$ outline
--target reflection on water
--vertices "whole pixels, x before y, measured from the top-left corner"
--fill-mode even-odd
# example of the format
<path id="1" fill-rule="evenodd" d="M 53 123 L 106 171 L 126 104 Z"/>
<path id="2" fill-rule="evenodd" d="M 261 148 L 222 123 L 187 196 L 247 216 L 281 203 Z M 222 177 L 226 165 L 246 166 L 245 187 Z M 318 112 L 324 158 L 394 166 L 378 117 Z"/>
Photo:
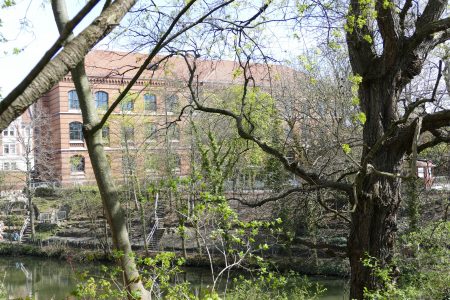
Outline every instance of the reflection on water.
<path id="1" fill-rule="evenodd" d="M 34 300 L 52 300 L 71 299 L 70 294 L 74 290 L 77 280 L 74 272 L 81 272 L 85 270 L 96 270 L 95 265 L 81 265 L 83 266 L 72 265 L 67 262 L 41 258 L 19 257 L 0 257 L 0 299 L 24 299 L 27 297 Z M 346 292 L 345 281 L 341 279 L 313 277 L 310 279 L 318 282 L 327 288 L 327 291 L 320 300 L 340 300 L 349 298 Z M 190 281 L 194 294 L 199 295 L 201 290 L 211 286 L 212 282 L 210 274 L 207 269 L 191 268 L 186 268 L 186 274 L 179 279 Z M 224 283 L 220 283 L 219 288 L 224 286 Z"/>
<path id="2" fill-rule="evenodd" d="M 55 299 L 53 300 L 67 299 L 76 284 L 73 268 L 67 262 L 63 262 L 47 259 L 37 259 L 22 257 L 0 257 L 0 281 L 2 284 L 0 288 L 0 299 L 17 299 L 29 297 L 30 299 L 41 300 L 46 300 Z"/>

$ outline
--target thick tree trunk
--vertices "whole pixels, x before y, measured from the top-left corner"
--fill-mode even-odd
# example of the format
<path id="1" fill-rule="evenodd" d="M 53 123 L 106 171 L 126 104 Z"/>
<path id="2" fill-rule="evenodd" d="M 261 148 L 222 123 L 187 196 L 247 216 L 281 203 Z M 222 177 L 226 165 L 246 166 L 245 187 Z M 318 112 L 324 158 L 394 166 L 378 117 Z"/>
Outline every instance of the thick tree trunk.
<path id="1" fill-rule="evenodd" d="M 358 188 L 356 209 L 352 214 L 352 223 L 348 246 L 351 269 L 351 284 L 350 299 L 363 299 L 363 292 L 365 287 L 371 289 L 379 287 L 378 280 L 373 275 L 373 271 L 363 265 L 362 260 L 368 256 L 376 258 L 381 266 L 385 266 L 392 260 L 396 227 L 396 216 L 400 198 L 400 178 L 374 174 L 373 172 L 364 176 L 362 181 Z M 378 81 L 361 84 L 359 92 L 363 110 L 366 114 L 367 120 L 364 126 L 364 148 L 362 162 L 370 155 L 368 161 L 376 170 L 392 174 L 400 174 L 403 158 L 404 146 L 392 145 L 387 142 L 372 156 L 370 152 L 375 144 L 389 128 L 396 112 L 396 101 L 392 100 L 398 96 L 392 94 L 395 90 L 389 79 L 383 78 Z"/>
<path id="2" fill-rule="evenodd" d="M 373 178 L 374 183 L 371 183 L 371 196 L 377 190 L 380 194 L 376 196 L 360 197 L 358 206 L 352 216 L 352 221 L 351 232 L 349 240 L 349 255 L 351 270 L 351 288 L 350 299 L 363 299 L 363 294 L 364 288 L 373 289 L 379 287 L 377 280 L 373 275 L 372 270 L 363 266 L 362 260 L 368 257 L 375 257 L 382 266 L 386 265 L 390 262 L 393 255 L 394 242 L 396 229 L 396 222 L 397 204 L 399 200 L 398 191 L 398 184 L 394 179 L 387 180 L 379 178 Z"/>
<path id="3" fill-rule="evenodd" d="M 128 291 L 130 299 L 137 299 L 133 296 L 140 295 L 138 299 L 151 299 L 150 293 L 146 291 L 141 281 L 132 250 L 126 225 L 125 215 L 120 203 L 120 196 L 115 186 L 111 171 L 103 145 L 101 130 L 94 132 L 84 132 L 84 136 L 87 146 L 92 166 L 105 210 L 107 219 L 111 229 L 113 242 L 116 249 L 121 252 L 119 259 L 124 273 L 125 285 Z M 80 102 L 80 106 L 82 113 L 84 126 L 99 123 L 99 119 L 84 66 L 84 59 L 72 70 L 72 76 Z M 52 0 L 52 6 L 59 29 L 61 31 L 68 19 L 65 4 L 65 0 Z"/>

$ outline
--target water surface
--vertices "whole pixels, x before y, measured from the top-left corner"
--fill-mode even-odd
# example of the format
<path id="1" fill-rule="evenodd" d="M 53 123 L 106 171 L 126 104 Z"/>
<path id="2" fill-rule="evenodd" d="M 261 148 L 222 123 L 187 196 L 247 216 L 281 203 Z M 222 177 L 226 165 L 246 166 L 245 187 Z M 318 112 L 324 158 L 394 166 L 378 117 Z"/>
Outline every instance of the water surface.
<path id="1" fill-rule="evenodd" d="M 77 278 L 76 274 L 87 270 L 93 272 L 98 269 L 98 265 L 93 264 L 89 265 L 83 265 L 50 259 L 27 257 L 0 257 L 0 299 L 17 299 L 29 297 L 29 299 L 38 300 L 49 300 L 72 299 L 71 292 L 75 289 L 77 282 Z M 345 280 L 335 278 L 319 277 L 311 277 L 310 279 L 321 284 L 327 288 L 327 292 L 319 299 L 323 300 L 339 300 L 346 299 L 346 284 Z M 190 282 L 195 293 L 199 293 L 202 288 L 206 288 L 212 284 L 211 277 L 207 269 L 193 268 L 186 268 L 186 274 L 182 277 Z"/>

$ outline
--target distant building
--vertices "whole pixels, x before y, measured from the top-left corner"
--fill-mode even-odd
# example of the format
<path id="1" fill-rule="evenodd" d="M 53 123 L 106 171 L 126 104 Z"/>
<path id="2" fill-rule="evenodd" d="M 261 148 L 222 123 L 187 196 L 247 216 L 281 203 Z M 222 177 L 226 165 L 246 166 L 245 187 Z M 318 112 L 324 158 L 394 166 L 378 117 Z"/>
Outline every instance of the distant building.
<path id="1" fill-rule="evenodd" d="M 178 117 L 182 107 L 189 103 L 190 94 L 186 87 L 189 76 L 187 67 L 183 58 L 174 56 L 163 63 L 155 63 L 141 75 L 127 96 L 115 110 L 102 130 L 104 145 L 115 177 L 126 180 L 131 176 L 142 178 L 159 176 L 169 171 L 182 175 L 189 171 L 189 152 L 191 140 L 184 121 L 173 123 Z M 70 73 L 38 101 L 39 108 L 51 117 L 49 124 L 54 152 L 55 180 L 62 185 L 94 183 L 94 177 L 82 131 L 82 119 L 78 97 Z M 146 55 L 104 51 L 93 51 L 85 58 L 85 65 L 98 112 L 101 117 L 134 75 Z M 211 91 L 242 82 L 241 78 L 235 74 L 239 66 L 235 61 L 200 61 L 197 66 L 199 75 L 196 79 L 201 86 Z M 253 65 L 252 76 L 257 85 L 269 85 L 269 68 L 265 65 Z"/>
<path id="2" fill-rule="evenodd" d="M 30 146 L 31 148 L 33 141 L 33 134 L 31 126 L 31 110 L 27 110 L 24 114 L 11 123 L 6 129 L 1 132 L 0 143 L 0 181 L 3 189 L 21 189 L 25 183 L 25 177 L 24 173 L 27 169 L 26 162 L 27 155 L 31 162 L 35 161 L 33 153 L 26 154 L 27 150 L 26 147 Z"/>

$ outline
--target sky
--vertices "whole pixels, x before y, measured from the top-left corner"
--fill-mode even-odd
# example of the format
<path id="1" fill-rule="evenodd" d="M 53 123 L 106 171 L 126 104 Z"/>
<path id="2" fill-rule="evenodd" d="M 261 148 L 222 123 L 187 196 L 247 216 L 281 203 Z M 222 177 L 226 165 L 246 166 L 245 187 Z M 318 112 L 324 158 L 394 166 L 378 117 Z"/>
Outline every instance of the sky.
<path id="1" fill-rule="evenodd" d="M 6 43 L 0 43 L 0 93 L 4 97 L 21 81 L 56 40 L 59 36 L 56 25 L 54 21 L 50 3 L 45 0 L 18 0 L 16 6 L 5 9 L 0 9 L 0 19 L 2 23 L 0 31 L 9 41 Z M 79 32 L 89 24 L 100 12 L 103 3 L 101 1 L 94 9 L 84 21 L 76 28 L 75 33 Z M 82 7 L 85 1 L 79 0 L 71 0 L 67 2 L 70 17 L 74 16 L 78 10 Z M 14 48 L 23 49 L 19 54 L 12 54 Z"/>
<path id="2" fill-rule="evenodd" d="M 17 5 L 10 8 L 0 9 L 0 19 L 2 23 L 0 31 L 10 42 L 0 44 L 0 94 L 4 97 L 25 77 L 32 68 L 57 39 L 59 35 L 54 20 L 49 0 L 17 0 Z M 274 42 L 268 43 L 269 48 L 274 47 L 279 50 L 274 50 L 284 57 L 287 57 L 289 53 L 297 52 L 299 48 L 305 49 L 307 44 L 312 44 L 312 41 L 304 40 L 300 46 L 292 41 L 292 36 L 293 32 L 283 27 L 270 29 L 278 34 Z M 83 29 L 97 16 L 99 15 L 104 1 L 100 1 L 85 20 L 75 29 L 75 35 Z M 70 18 L 74 16 L 84 4 L 87 0 L 67 0 L 68 9 Z M 12 54 L 14 49 L 24 49 L 18 54 Z"/>

